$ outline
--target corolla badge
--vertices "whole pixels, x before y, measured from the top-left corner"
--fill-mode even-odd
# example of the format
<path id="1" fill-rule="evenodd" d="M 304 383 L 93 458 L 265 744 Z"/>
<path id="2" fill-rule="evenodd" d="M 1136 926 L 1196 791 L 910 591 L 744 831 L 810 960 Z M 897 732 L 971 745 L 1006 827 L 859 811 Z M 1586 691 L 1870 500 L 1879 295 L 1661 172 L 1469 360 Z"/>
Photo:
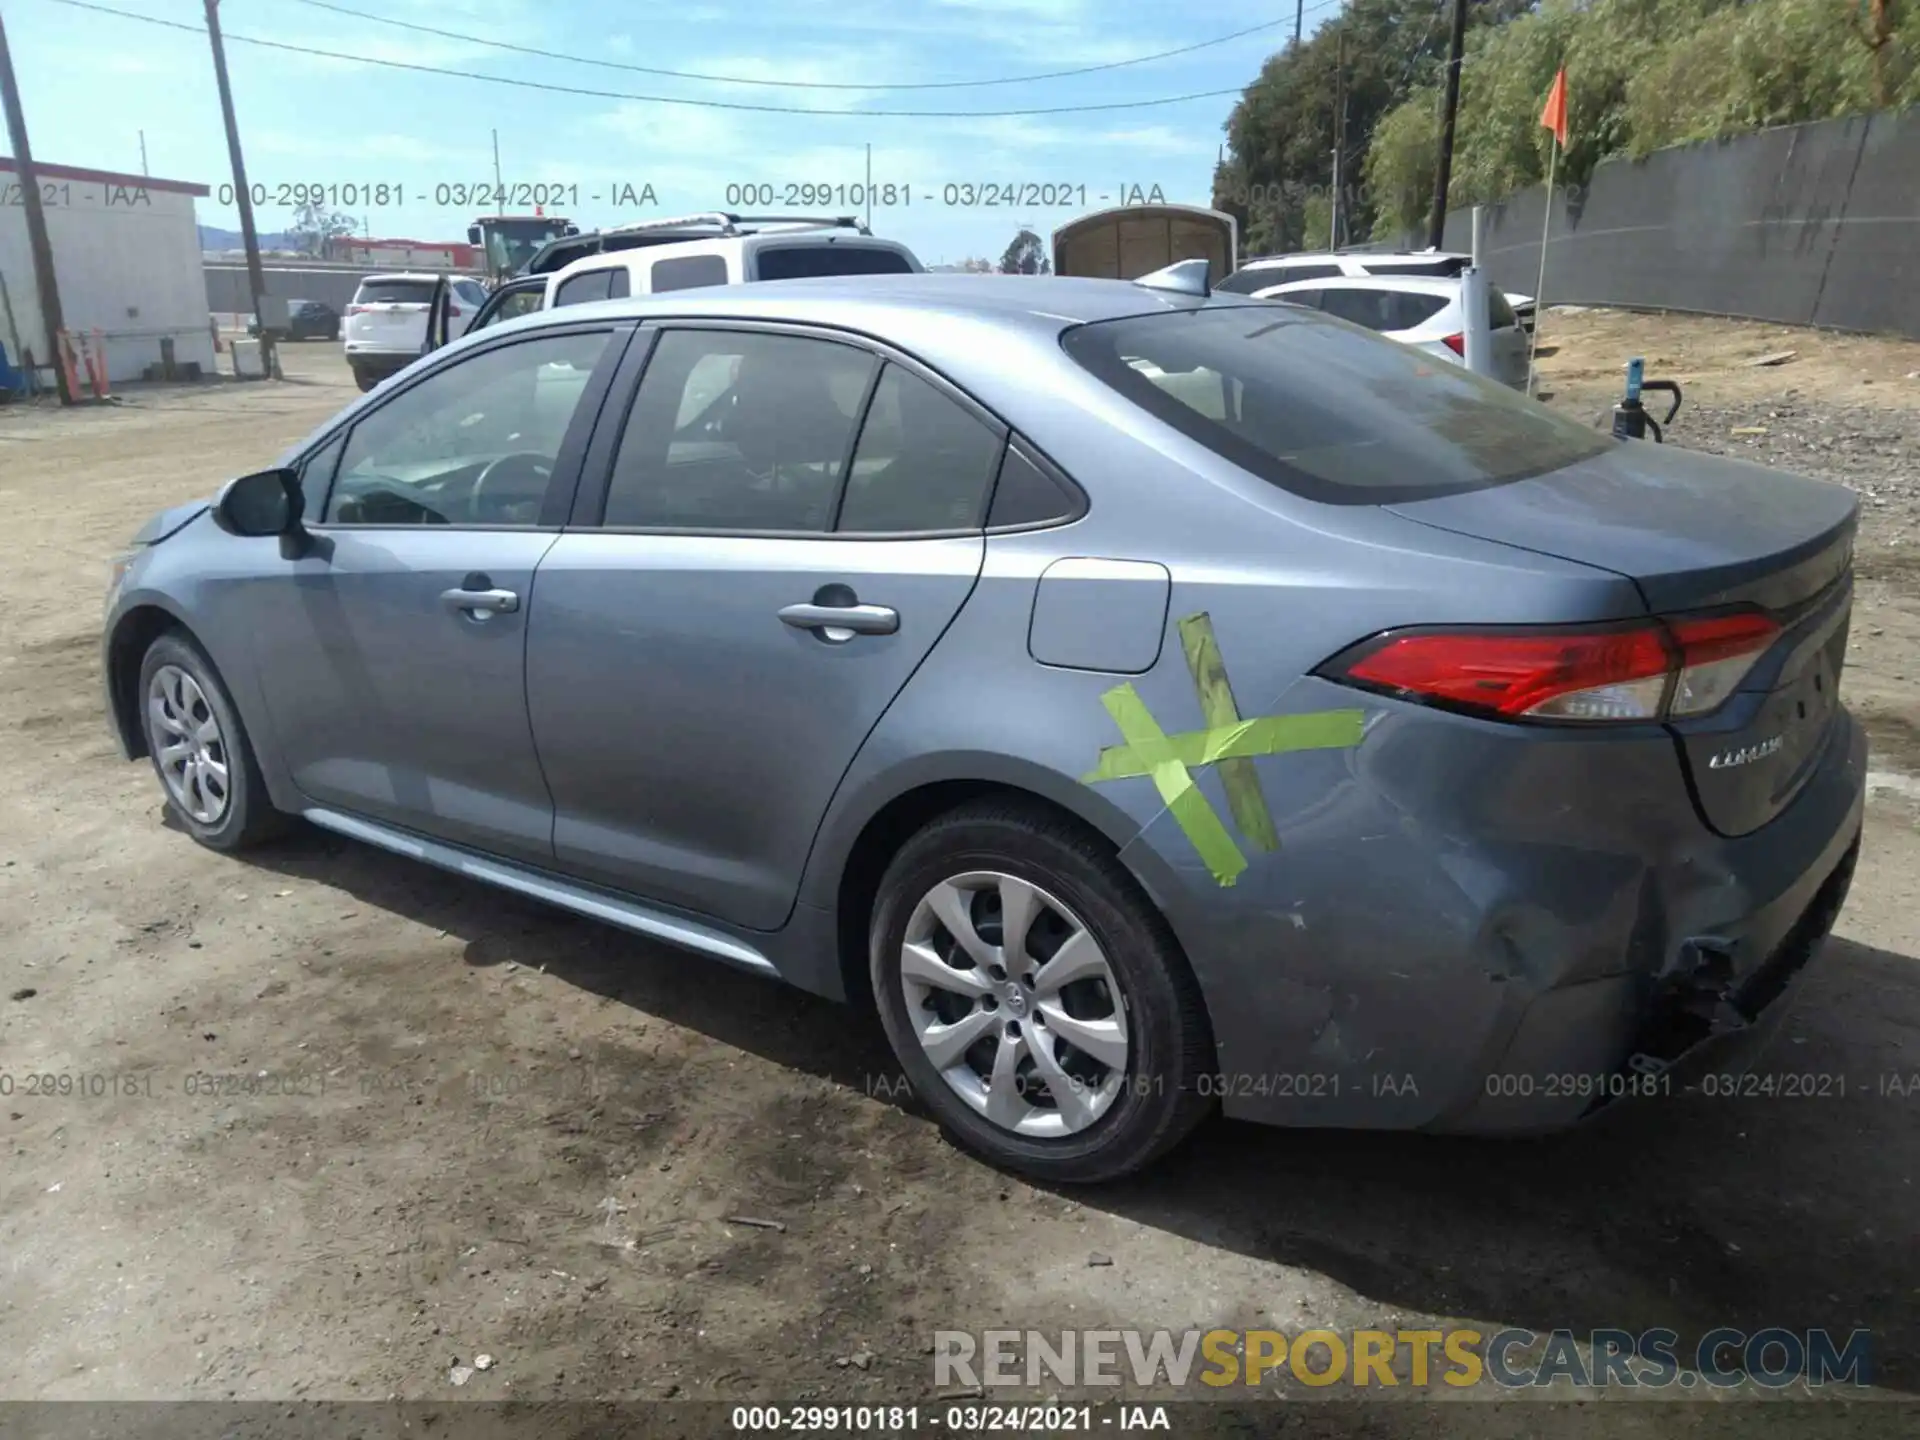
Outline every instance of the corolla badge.
<path id="1" fill-rule="evenodd" d="M 1777 735 L 1751 745 L 1728 750 L 1715 755 L 1708 762 L 1709 769 L 1716 770 L 1742 766 L 1770 756 L 1782 749 L 1785 737 Z"/>

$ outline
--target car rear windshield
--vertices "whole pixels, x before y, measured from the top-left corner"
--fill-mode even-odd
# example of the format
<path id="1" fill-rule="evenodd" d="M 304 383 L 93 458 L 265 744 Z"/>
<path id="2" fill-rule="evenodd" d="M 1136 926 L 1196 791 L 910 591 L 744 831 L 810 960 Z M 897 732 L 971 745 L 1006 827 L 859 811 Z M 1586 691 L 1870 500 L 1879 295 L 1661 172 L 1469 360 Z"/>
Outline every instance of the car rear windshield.
<path id="1" fill-rule="evenodd" d="M 805 277 L 912 273 L 912 266 L 904 255 L 893 249 L 859 246 L 813 244 L 762 248 L 757 254 L 758 278 L 763 281 Z"/>
<path id="2" fill-rule="evenodd" d="M 1205 307 L 1080 325 L 1063 333 L 1067 355 L 1108 386 L 1231 463 L 1275 485 L 1313 500 L 1339 504 L 1386 504 L 1484 488 L 1537 475 L 1603 453 L 1612 443 L 1603 433 L 1552 414 L 1543 405 L 1455 364 L 1293 306 L 1259 303 Z"/>
<path id="3" fill-rule="evenodd" d="M 354 303 L 359 304 L 390 303 L 409 303 L 430 304 L 435 283 L 428 279 L 389 279 L 371 279 L 361 282 Z"/>

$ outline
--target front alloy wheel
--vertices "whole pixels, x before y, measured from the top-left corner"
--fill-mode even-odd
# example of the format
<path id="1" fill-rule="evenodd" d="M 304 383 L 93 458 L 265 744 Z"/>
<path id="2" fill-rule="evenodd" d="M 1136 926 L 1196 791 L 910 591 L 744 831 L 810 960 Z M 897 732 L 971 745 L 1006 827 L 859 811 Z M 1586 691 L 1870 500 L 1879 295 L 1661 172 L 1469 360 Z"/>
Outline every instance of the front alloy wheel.
<path id="1" fill-rule="evenodd" d="M 286 817 L 273 807 L 246 731 L 214 665 L 186 633 L 171 629 L 156 637 L 142 658 L 137 690 L 147 751 L 164 790 L 171 813 L 198 842 L 218 850 L 231 851 L 272 837 L 286 826 Z"/>
<path id="2" fill-rule="evenodd" d="M 212 706 L 194 678 L 178 666 L 168 664 L 155 669 L 148 686 L 147 705 L 156 766 L 171 800 L 182 812 L 203 826 L 218 826 L 231 800 L 228 749 Z"/>

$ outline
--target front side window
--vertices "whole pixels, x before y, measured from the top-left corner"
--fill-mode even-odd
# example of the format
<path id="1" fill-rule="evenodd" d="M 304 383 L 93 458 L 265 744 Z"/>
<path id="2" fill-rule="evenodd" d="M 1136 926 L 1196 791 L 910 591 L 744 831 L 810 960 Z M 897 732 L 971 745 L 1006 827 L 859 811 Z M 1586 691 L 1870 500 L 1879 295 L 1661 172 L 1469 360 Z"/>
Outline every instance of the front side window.
<path id="1" fill-rule="evenodd" d="M 443 368 L 372 411 L 351 429 L 325 511 L 327 524 L 535 524 L 563 439 L 595 366 L 612 334 L 605 330 L 543 337 L 487 350 Z"/>
<path id="2" fill-rule="evenodd" d="M 476 321 L 475 329 L 502 323 L 541 310 L 546 284 L 542 283 L 518 287 L 497 295 L 497 303 Z"/>
<path id="3" fill-rule="evenodd" d="M 887 365 L 864 421 L 837 527 L 839 531 L 891 533 L 979 528 L 1004 438 L 930 383 L 898 365 Z"/>
<path id="4" fill-rule="evenodd" d="M 823 531 L 829 528 L 858 419 L 878 361 L 865 350 L 812 338 L 736 331 L 670 330 L 662 335 L 649 359 L 616 455 L 603 522 L 607 526 L 710 530 Z"/>
<path id="5" fill-rule="evenodd" d="M 557 287 L 553 303 L 555 307 L 610 299 L 612 271 L 602 268 L 581 273 L 565 280 Z"/>
<path id="6" fill-rule="evenodd" d="M 1338 504 L 1387 504 L 1479 489 L 1541 474 L 1606 452 L 1613 443 L 1600 431 L 1563 419 L 1509 388 L 1407 346 L 1333 323 L 1313 311 L 1288 306 L 1220 304 L 1204 308 L 1079 325 L 1063 333 L 1062 345 L 1074 362 L 1143 409 L 1248 473 L 1309 499 Z"/>

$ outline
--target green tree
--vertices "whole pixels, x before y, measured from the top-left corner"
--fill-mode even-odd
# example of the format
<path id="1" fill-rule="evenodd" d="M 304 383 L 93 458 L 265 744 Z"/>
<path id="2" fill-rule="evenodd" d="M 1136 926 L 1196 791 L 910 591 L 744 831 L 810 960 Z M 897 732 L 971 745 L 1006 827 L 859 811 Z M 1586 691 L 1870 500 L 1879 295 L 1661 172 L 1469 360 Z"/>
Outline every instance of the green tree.
<path id="1" fill-rule="evenodd" d="M 351 216 L 341 212 L 330 211 L 316 201 L 311 201 L 297 209 L 294 221 L 284 232 L 308 254 L 319 255 L 325 251 L 327 241 L 340 236 L 350 236 L 358 230 L 358 224 Z"/>
<path id="2" fill-rule="evenodd" d="M 1215 174 L 1212 203 L 1238 220 L 1243 250 L 1252 253 L 1325 246 L 1331 212 L 1337 96 L 1344 89 L 1345 131 L 1340 201 L 1343 240 L 1364 237 L 1373 226 L 1377 200 L 1365 180 L 1364 161 L 1377 123 L 1413 90 L 1437 79 L 1444 64 L 1448 37 L 1447 0 L 1352 0 L 1339 19 L 1324 24 L 1311 37 L 1270 57 L 1237 103 L 1226 124 L 1227 146 Z M 1469 10 L 1470 35 L 1527 10 L 1529 0 L 1481 0 Z"/>
<path id="3" fill-rule="evenodd" d="M 1038 235 L 1030 229 L 1021 228 L 1003 254 L 998 267 L 999 273 L 1033 275 L 1047 273 L 1050 269 L 1043 243 Z"/>

